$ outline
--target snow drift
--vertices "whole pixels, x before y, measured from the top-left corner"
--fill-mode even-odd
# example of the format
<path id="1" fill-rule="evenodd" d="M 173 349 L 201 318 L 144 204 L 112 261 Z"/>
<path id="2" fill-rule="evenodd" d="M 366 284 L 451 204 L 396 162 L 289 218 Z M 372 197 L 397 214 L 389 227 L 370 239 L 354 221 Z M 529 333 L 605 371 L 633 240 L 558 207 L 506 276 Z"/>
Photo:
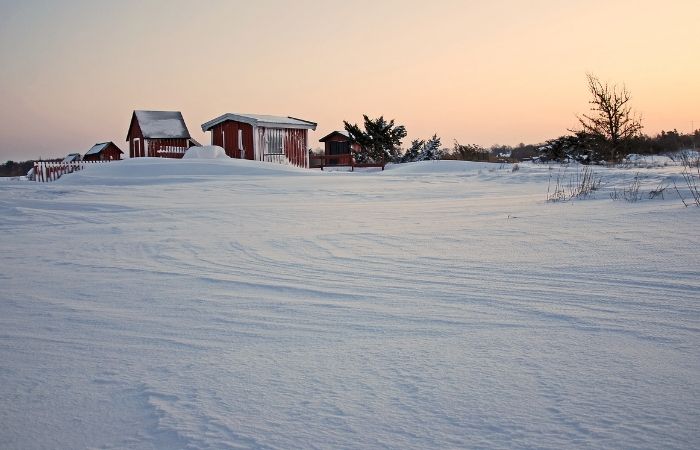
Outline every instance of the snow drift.
<path id="1" fill-rule="evenodd" d="M 80 171 L 62 177 L 52 183 L 64 185 L 110 185 L 114 186 L 172 184 L 214 181 L 228 178 L 239 179 L 243 177 L 274 176 L 282 175 L 291 176 L 312 176 L 318 174 L 309 170 L 286 165 L 229 158 L 218 158 L 212 159 L 207 157 L 218 153 L 215 151 L 206 151 L 200 156 L 184 159 L 154 158 L 136 158 L 102 164 L 91 165 Z"/>
<path id="2" fill-rule="evenodd" d="M 603 191 L 599 199 L 563 204 L 544 203 L 548 177 L 561 169 L 523 165 L 520 170 L 482 163 L 428 162 L 387 168 L 386 172 L 330 173 L 231 159 L 156 160 L 147 158 L 98 165 L 49 183 L 0 183 L 0 243 L 3 249 L 0 276 L 0 438 L 1 448 L 208 449 L 261 448 L 469 448 L 518 449 L 603 448 L 680 449 L 697 447 L 700 404 L 700 273 L 697 266 L 699 208 L 683 208 L 678 199 L 612 202 Z M 636 170 L 600 169 L 608 184 L 623 183 L 642 171 L 651 187 L 678 167 Z"/>
<path id="3" fill-rule="evenodd" d="M 183 156 L 183 159 L 228 159 L 229 157 L 225 152 L 223 148 L 219 146 L 209 145 L 211 146 L 201 146 L 191 147 L 187 150 Z"/>

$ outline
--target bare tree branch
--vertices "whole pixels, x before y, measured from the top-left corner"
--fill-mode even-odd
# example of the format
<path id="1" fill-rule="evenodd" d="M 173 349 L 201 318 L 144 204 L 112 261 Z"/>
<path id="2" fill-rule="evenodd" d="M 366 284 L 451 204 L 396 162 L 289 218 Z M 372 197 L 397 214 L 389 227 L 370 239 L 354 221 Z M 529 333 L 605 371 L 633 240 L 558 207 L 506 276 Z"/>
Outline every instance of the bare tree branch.
<path id="1" fill-rule="evenodd" d="M 583 114 L 577 117 L 582 129 L 580 131 L 600 137 L 607 143 L 610 160 L 616 160 L 621 156 L 631 139 L 639 135 L 642 128 L 641 118 L 633 112 L 630 105 L 631 95 L 626 86 L 609 85 L 608 83 L 602 83 L 594 74 L 587 74 L 588 88 L 593 100 L 589 101 L 591 114 Z"/>

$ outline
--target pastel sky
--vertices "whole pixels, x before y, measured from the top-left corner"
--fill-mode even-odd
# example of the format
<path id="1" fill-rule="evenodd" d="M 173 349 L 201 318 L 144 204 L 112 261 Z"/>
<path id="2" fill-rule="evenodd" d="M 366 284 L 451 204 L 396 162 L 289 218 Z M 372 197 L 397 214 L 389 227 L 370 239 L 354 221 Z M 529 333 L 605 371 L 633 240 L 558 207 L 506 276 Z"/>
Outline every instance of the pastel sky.
<path id="1" fill-rule="evenodd" d="M 294 0 L 218 1 L 56 1 L 0 0 L 0 161 L 55 157 L 88 150 L 94 143 L 112 140 L 123 149 L 132 109 L 181 110 L 193 137 L 207 144 L 211 138 L 201 132 L 200 124 L 225 112 L 289 115 L 318 122 L 318 130 L 311 134 L 311 147 L 318 147 L 318 138 L 342 125 L 342 120 L 360 121 L 363 114 L 393 118 L 408 129 L 408 139 L 438 134 L 446 147 L 456 140 L 484 145 L 534 143 L 563 134 L 577 123 L 575 115 L 588 109 L 585 73 L 590 72 L 607 81 L 625 83 L 633 95 L 633 107 L 643 115 L 646 134 L 674 128 L 684 131 L 700 127 L 700 0 L 610 0 L 370 1 Z"/>

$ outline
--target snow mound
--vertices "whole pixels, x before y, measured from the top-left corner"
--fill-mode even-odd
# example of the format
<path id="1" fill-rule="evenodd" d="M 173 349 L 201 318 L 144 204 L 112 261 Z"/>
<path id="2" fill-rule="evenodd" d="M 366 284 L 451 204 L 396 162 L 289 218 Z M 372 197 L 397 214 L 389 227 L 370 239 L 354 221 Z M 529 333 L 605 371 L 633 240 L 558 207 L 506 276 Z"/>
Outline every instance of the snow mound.
<path id="1" fill-rule="evenodd" d="M 659 185 L 659 178 L 673 175 L 681 189 L 680 166 L 641 171 L 620 166 L 591 167 L 605 181 L 596 199 L 559 203 L 545 203 L 549 183 L 569 189 L 587 167 L 522 163 L 515 173 L 510 165 L 452 161 L 432 161 L 388 166 L 385 170 L 328 173 L 240 159 L 137 159 L 89 165 L 52 183 L 0 182 L 0 282 L 0 448 L 270 449 L 299 448 L 480 448 L 509 449 L 698 448 L 700 399 L 700 271 L 697 266 L 699 208 L 685 206 L 667 190 L 666 198 L 613 202 L 608 195 L 612 185 L 621 191 L 637 178 L 644 195 Z"/>
<path id="2" fill-rule="evenodd" d="M 219 146 L 209 145 L 211 146 L 206 146 L 192 147 L 187 150 L 183 156 L 183 159 L 230 159 L 223 148 Z"/>
<path id="3" fill-rule="evenodd" d="M 313 175 L 315 172 L 293 166 L 264 162 L 227 158 L 225 159 L 202 159 L 136 158 L 102 164 L 88 165 L 85 169 L 61 177 L 52 183 L 70 185 L 132 186 L 139 185 L 155 185 L 200 182 L 215 182 L 237 177 L 276 177 Z"/>
<path id="4" fill-rule="evenodd" d="M 392 174 L 418 174 L 422 175 L 439 174 L 449 174 L 471 172 L 477 172 L 480 170 L 487 170 L 498 166 L 497 164 L 485 162 L 459 161 L 453 160 L 430 160 L 425 161 L 396 164 L 390 164 L 385 167 L 385 172 Z"/>
<path id="5" fill-rule="evenodd" d="M 670 165 L 674 164 L 673 159 L 668 156 L 662 155 L 648 155 L 634 154 L 629 154 L 625 159 L 623 163 L 631 165 L 634 167 L 645 167 L 649 168 L 654 167 L 661 167 Z"/>

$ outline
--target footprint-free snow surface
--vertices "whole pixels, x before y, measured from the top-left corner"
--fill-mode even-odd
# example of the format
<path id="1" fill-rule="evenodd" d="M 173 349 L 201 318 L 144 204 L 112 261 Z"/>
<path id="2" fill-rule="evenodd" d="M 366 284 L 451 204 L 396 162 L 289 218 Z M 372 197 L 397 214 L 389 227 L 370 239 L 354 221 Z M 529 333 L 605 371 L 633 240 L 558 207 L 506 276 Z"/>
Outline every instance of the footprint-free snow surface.
<path id="1" fill-rule="evenodd" d="M 633 203 L 612 201 L 605 189 L 626 184 L 635 172 L 599 168 L 605 188 L 592 199 L 563 203 L 545 203 L 550 168 L 527 165 L 512 173 L 509 166 L 452 162 L 429 162 L 389 167 L 385 172 L 325 173 L 242 161 L 156 160 L 142 159 L 95 166 L 52 183 L 0 182 L 0 449 L 97 448 L 104 449 L 371 448 L 421 449 L 430 448 L 697 448 L 700 444 L 700 335 L 699 208 L 684 208 L 676 195 Z M 640 169 L 644 190 L 677 176 L 678 167 Z"/>

